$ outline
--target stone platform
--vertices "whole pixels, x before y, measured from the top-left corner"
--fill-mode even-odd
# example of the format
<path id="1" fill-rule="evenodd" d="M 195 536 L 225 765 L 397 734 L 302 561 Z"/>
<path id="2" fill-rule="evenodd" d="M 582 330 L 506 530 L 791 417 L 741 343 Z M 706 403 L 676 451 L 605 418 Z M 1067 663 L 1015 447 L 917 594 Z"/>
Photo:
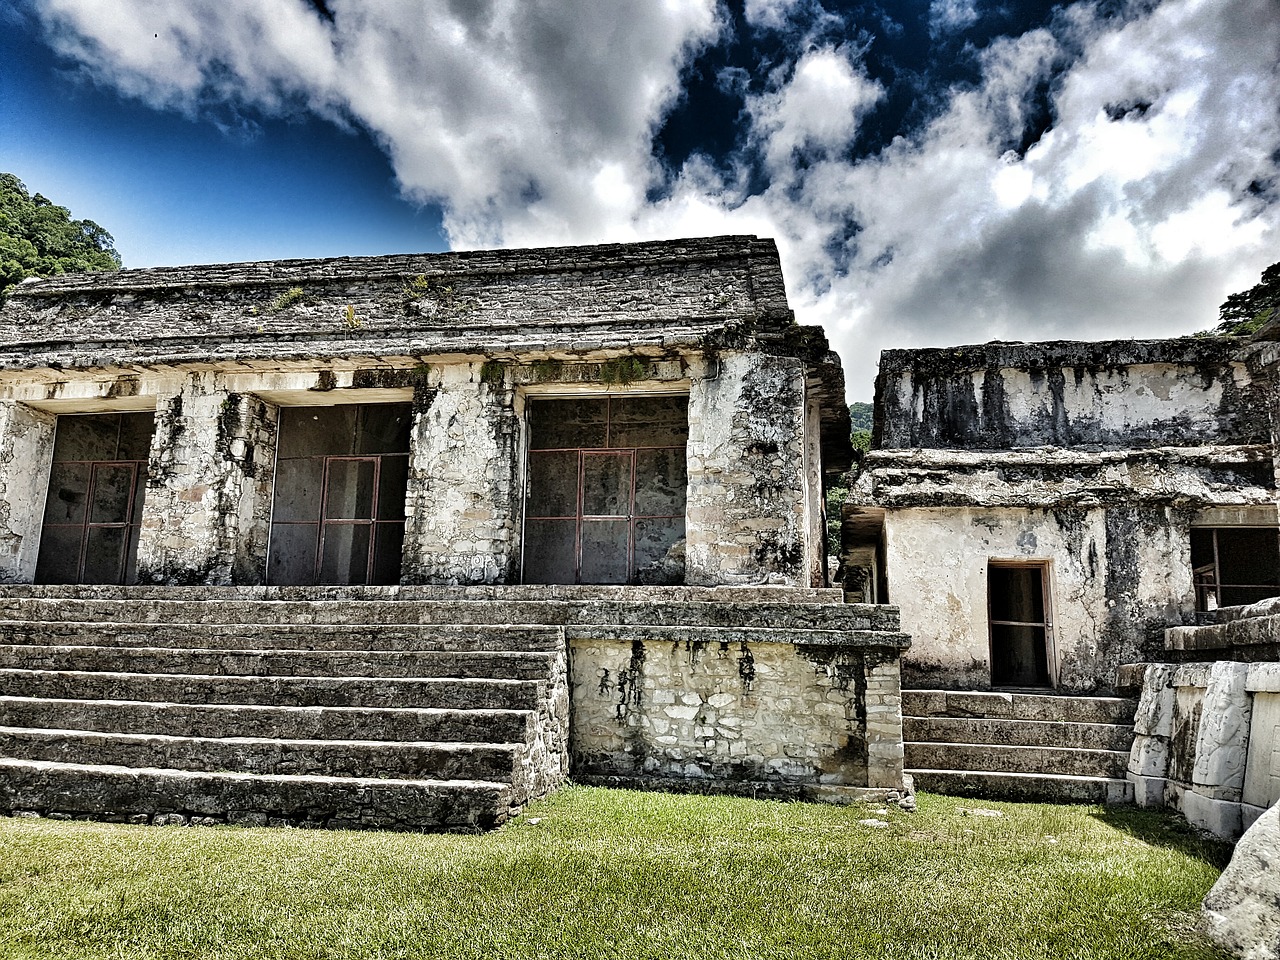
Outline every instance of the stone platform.
<path id="1" fill-rule="evenodd" d="M 842 604 L 839 591 L 769 588 L 400 587 L 351 588 L 5 586 L 0 592 L 0 812 L 144 822 L 198 822 L 453 830 L 486 829 L 559 786 L 570 772 L 598 782 L 621 777 L 633 785 L 668 785 L 835 799 L 902 790 L 902 759 L 896 657 L 908 639 L 897 631 L 896 609 Z"/>

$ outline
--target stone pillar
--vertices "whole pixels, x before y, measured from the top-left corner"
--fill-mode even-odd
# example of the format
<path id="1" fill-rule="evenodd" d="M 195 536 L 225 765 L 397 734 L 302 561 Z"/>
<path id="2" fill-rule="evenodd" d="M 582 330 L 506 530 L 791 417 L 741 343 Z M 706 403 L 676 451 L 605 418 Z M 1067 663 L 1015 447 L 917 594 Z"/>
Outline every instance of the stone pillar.
<path id="1" fill-rule="evenodd" d="M 514 391 L 507 385 L 505 372 L 495 364 L 465 363 L 432 368 L 428 389 L 419 388 L 412 431 L 406 509 L 403 582 L 411 584 L 497 584 L 511 582 L 517 573 L 516 526 L 519 504 L 519 421 L 513 406 Z"/>
<path id="2" fill-rule="evenodd" d="M 54 416 L 16 402 L 0 402 L 0 583 L 32 582 L 35 575 L 42 521 L 52 459 L 56 420 Z"/>
<path id="3" fill-rule="evenodd" d="M 692 384 L 690 392 L 686 548 L 686 582 L 691 585 L 754 584 L 809 585 L 810 534 L 806 505 L 805 446 L 805 371 L 802 362 L 793 358 L 725 351 L 712 375 Z"/>
<path id="4" fill-rule="evenodd" d="M 1188 822 L 1223 838 L 1234 839 L 1243 831 L 1241 806 L 1251 718 L 1252 699 L 1246 688 L 1249 663 L 1218 661 L 1211 665 L 1204 695 L 1196 738 L 1195 755 L 1191 786 L 1182 795 L 1182 811 Z"/>
<path id="5" fill-rule="evenodd" d="M 897 651 L 868 650 L 865 657 L 866 671 L 866 692 L 867 787 L 901 790 L 904 783 L 904 745 L 901 708 L 900 659 Z"/>
<path id="6" fill-rule="evenodd" d="M 278 409 L 254 397 L 226 391 L 218 374 L 202 372 L 189 375 L 178 393 L 158 400 L 137 560 L 139 582 L 165 584 L 260 584 L 265 580 Z"/>
<path id="7" fill-rule="evenodd" d="M 1173 732 L 1176 692 L 1173 682 L 1177 667 L 1172 664 L 1146 664 L 1141 692 L 1134 720 L 1134 741 L 1131 749 L 1127 778 L 1135 785 L 1135 802 L 1140 807 L 1161 809 L 1166 805 L 1170 755 L 1169 748 Z"/>

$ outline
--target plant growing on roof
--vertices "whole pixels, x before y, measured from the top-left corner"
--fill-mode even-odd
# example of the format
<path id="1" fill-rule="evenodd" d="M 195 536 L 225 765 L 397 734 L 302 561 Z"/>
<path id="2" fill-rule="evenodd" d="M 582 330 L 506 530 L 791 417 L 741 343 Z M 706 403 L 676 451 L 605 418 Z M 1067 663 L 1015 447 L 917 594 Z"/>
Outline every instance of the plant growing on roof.
<path id="1" fill-rule="evenodd" d="M 302 287 L 294 287 L 289 289 L 274 299 L 268 307 L 273 312 L 278 312 L 302 302 L 306 298 L 306 294 Z"/>

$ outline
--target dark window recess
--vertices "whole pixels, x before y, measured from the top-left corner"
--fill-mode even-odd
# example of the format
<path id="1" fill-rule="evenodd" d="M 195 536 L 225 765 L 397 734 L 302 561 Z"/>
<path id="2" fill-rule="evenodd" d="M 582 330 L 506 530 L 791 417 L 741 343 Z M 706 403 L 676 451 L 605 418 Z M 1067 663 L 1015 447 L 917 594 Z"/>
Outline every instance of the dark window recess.
<path id="1" fill-rule="evenodd" d="M 284 408 L 281 412 L 268 566 L 268 583 L 281 585 L 348 584 L 394 584 L 400 581 L 411 418 L 410 404 L 371 404 L 324 407 Z"/>
<path id="2" fill-rule="evenodd" d="M 1222 606 L 1247 605 L 1269 597 L 1280 596 L 1280 529 L 1259 527 L 1208 527 L 1191 529 L 1191 553 L 1197 610 L 1207 610 Z"/>
<path id="3" fill-rule="evenodd" d="M 131 584 L 136 582 L 136 558 L 154 417 L 150 412 L 60 416 L 57 420 L 55 441 L 35 581 L 48 584 L 71 583 Z"/>
<path id="4" fill-rule="evenodd" d="M 992 685 L 997 686 L 1035 687 L 1051 685 L 1048 658 L 1049 633 L 1051 629 L 1047 600 L 1047 567 L 1039 564 L 1004 564 L 990 563 L 988 569 L 989 612 Z"/>
<path id="5" fill-rule="evenodd" d="M 529 405 L 530 443 L 523 560 L 524 583 L 638 584 L 683 584 L 688 420 L 686 396 L 532 400 Z"/>

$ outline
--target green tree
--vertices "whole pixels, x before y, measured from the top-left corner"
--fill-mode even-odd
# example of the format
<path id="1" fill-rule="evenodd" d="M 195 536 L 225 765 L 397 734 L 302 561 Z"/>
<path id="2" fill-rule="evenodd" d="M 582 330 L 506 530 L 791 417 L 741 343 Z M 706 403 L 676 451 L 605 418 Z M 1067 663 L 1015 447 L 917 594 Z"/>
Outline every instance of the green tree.
<path id="1" fill-rule="evenodd" d="M 851 440 L 855 449 L 864 452 L 869 450 L 870 446 L 873 422 L 873 404 L 864 402 L 854 402 L 849 405 L 849 410 L 852 426 Z"/>
<path id="2" fill-rule="evenodd" d="M 1230 295 L 1219 309 L 1220 322 L 1213 332 L 1220 335 L 1245 336 L 1256 332 L 1271 320 L 1280 318 L 1280 261 L 1264 269 L 1260 282 L 1248 290 Z"/>
<path id="3" fill-rule="evenodd" d="M 49 276 L 72 272 L 120 269 L 121 261 L 109 233 L 91 220 L 73 220 L 68 209 L 54 204 L 39 193 L 32 196 L 19 178 L 12 174 L 0 173 L 0 299 L 13 285 L 30 276 Z"/>

